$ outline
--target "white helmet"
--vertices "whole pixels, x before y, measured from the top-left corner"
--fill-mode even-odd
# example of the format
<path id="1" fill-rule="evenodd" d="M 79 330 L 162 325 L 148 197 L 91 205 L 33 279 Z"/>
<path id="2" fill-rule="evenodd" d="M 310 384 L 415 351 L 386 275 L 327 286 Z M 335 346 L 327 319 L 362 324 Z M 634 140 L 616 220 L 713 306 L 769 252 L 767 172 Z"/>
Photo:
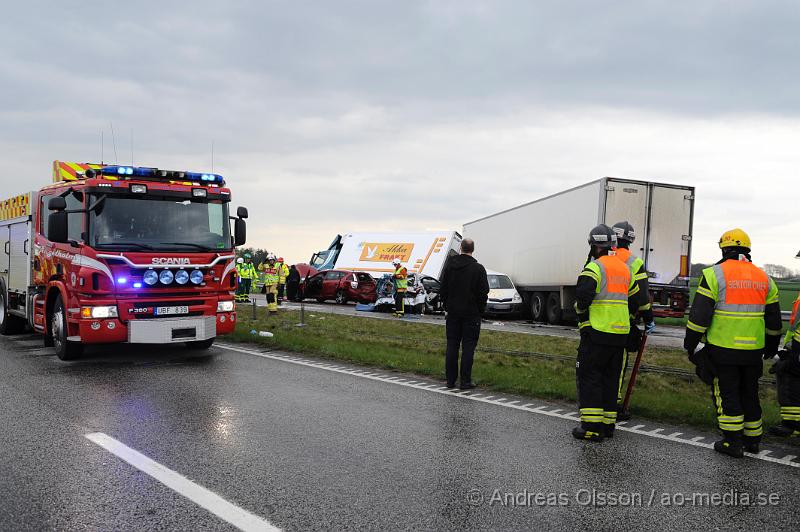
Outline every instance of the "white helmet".
<path id="1" fill-rule="evenodd" d="M 244 259 L 242 257 L 238 257 L 240 258 L 237 258 L 236 262 L 238 263 L 236 264 L 242 264 L 244 263 Z"/>
<path id="2" fill-rule="evenodd" d="M 401 264 L 401 262 L 400 258 L 397 258 L 397 257 L 392 260 L 392 264 L 396 266 Z"/>
<path id="3" fill-rule="evenodd" d="M 267 260 L 270 261 L 275 261 L 276 259 L 276 258 L 275 254 L 271 253 L 269 255 L 268 253 Z"/>

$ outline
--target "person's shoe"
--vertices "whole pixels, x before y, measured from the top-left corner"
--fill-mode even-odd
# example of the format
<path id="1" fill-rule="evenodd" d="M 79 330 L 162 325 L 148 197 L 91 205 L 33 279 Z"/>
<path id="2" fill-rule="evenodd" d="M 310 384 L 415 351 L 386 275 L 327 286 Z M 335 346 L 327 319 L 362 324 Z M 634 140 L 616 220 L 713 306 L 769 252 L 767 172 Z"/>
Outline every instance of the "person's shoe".
<path id="1" fill-rule="evenodd" d="M 743 445 L 743 451 L 749 453 L 754 454 L 758 454 L 760 451 L 760 447 L 759 443 L 749 443 Z"/>
<path id="2" fill-rule="evenodd" d="M 735 458 L 744 458 L 744 450 L 741 444 L 729 441 L 729 440 L 724 439 L 718 441 L 714 443 L 714 450 L 717 452 L 728 455 Z"/>
<path id="3" fill-rule="evenodd" d="M 598 432 L 589 431 L 579 426 L 574 428 L 572 432 L 573 437 L 580 440 L 585 440 L 595 442 L 600 442 L 604 440 L 604 435 Z"/>
<path id="4" fill-rule="evenodd" d="M 613 439 L 615 431 L 615 427 L 607 427 L 604 433 L 604 437 L 608 439 Z"/>
<path id="5" fill-rule="evenodd" d="M 446 385 L 446 386 L 448 389 L 452 389 L 456 386 L 454 382 L 452 383 L 448 382 Z"/>
<path id="6" fill-rule="evenodd" d="M 796 431 L 792 427 L 782 424 L 778 424 L 780 425 L 773 426 L 768 429 L 768 433 L 771 435 L 781 437 L 788 437 L 796 435 Z"/>
<path id="7" fill-rule="evenodd" d="M 468 383 L 463 383 L 460 385 L 460 389 L 463 390 L 470 390 L 476 388 L 476 386 L 475 384 L 471 382 L 466 382 Z"/>

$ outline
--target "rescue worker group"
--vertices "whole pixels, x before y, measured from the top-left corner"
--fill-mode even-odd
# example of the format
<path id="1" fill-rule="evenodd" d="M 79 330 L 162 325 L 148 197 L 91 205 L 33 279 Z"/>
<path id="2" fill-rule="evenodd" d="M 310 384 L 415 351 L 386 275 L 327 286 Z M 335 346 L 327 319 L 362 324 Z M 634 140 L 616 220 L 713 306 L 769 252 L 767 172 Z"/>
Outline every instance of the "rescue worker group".
<path id="1" fill-rule="evenodd" d="M 752 263 L 750 237 L 739 228 L 725 232 L 718 241 L 722 259 L 703 270 L 691 307 L 685 334 L 684 347 L 697 375 L 711 390 L 711 398 L 722 438 L 714 443 L 715 451 L 737 458 L 757 453 L 764 431 L 759 394 L 759 379 L 763 373 L 763 360 L 775 360 L 770 372 L 776 374 L 781 423 L 769 429 L 770 434 L 781 437 L 800 436 L 800 295 L 794 303 L 788 331 L 780 350 L 782 322 L 777 285 L 764 271 Z M 629 250 L 636 237 L 634 228 L 626 220 L 611 227 L 602 223 L 589 232 L 589 256 L 577 280 L 575 306 L 580 334 L 576 365 L 576 378 L 580 423 L 571 433 L 575 438 L 592 442 L 613 438 L 618 417 L 623 415 L 622 389 L 629 355 L 637 353 L 643 344 L 642 337 L 655 329 L 645 263 Z M 283 259 L 271 254 L 256 269 L 249 254 L 236 261 L 240 279 L 237 301 L 248 302 L 254 279 L 263 280 L 269 314 L 275 314 L 290 272 Z M 399 259 L 394 259 L 395 315 L 402 316 L 407 274 Z"/>
<path id="2" fill-rule="evenodd" d="M 777 284 L 752 262 L 750 237 L 739 228 L 724 232 L 719 241 L 722 258 L 714 265 L 704 269 L 690 310 L 684 342 L 684 347 L 698 377 L 711 388 L 711 396 L 722 438 L 713 444 L 716 451 L 739 459 L 746 453 L 757 453 L 764 430 L 759 395 L 759 380 L 763 372 L 763 360 L 777 359 L 770 371 L 776 373 L 782 422 L 768 431 L 777 437 L 800 436 L 800 336 L 798 314 L 800 296 L 795 302 L 783 349 L 779 351 L 782 323 Z M 635 239 L 634 228 L 627 222 L 619 222 L 612 227 L 602 224 L 592 229 L 589 236 L 590 254 L 577 282 L 575 310 L 578 316 L 580 340 L 576 365 L 576 378 L 581 424 L 572 431 L 574 438 L 596 442 L 613 437 L 619 410 L 619 403 L 628 354 L 639 352 L 642 332 L 636 324 L 642 318 L 647 334 L 654 329 L 644 262 L 630 252 L 630 245 Z"/>

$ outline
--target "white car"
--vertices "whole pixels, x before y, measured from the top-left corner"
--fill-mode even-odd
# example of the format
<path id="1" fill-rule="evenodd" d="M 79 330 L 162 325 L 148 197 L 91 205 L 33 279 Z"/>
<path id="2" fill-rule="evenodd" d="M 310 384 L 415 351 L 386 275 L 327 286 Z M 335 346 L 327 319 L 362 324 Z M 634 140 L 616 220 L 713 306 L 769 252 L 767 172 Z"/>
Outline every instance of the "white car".
<path id="1" fill-rule="evenodd" d="M 488 296 L 488 300 L 485 314 L 494 315 L 517 315 L 521 313 L 523 309 L 523 299 L 516 289 L 509 276 L 503 273 L 487 270 L 487 277 L 490 290 Z"/>

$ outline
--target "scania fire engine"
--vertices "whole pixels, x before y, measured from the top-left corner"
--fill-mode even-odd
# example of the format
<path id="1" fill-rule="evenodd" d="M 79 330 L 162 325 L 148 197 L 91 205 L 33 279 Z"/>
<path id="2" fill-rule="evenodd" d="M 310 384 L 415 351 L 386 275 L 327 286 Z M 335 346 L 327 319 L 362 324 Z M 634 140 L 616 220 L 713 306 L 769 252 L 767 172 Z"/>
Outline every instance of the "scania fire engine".
<path id="1" fill-rule="evenodd" d="M 236 322 L 234 295 L 237 284 L 234 247 L 245 243 L 247 210 L 239 206 L 235 217 L 228 215 L 231 195 L 221 175 L 143 167 L 53 162 L 53 183 L 38 190 L 0 202 L 0 334 L 10 334 L 28 328 L 44 335 L 44 345 L 54 347 L 58 357 L 65 361 L 79 356 L 85 344 L 132 343 L 184 343 L 192 348 L 207 349 L 218 335 L 232 332 Z"/>

